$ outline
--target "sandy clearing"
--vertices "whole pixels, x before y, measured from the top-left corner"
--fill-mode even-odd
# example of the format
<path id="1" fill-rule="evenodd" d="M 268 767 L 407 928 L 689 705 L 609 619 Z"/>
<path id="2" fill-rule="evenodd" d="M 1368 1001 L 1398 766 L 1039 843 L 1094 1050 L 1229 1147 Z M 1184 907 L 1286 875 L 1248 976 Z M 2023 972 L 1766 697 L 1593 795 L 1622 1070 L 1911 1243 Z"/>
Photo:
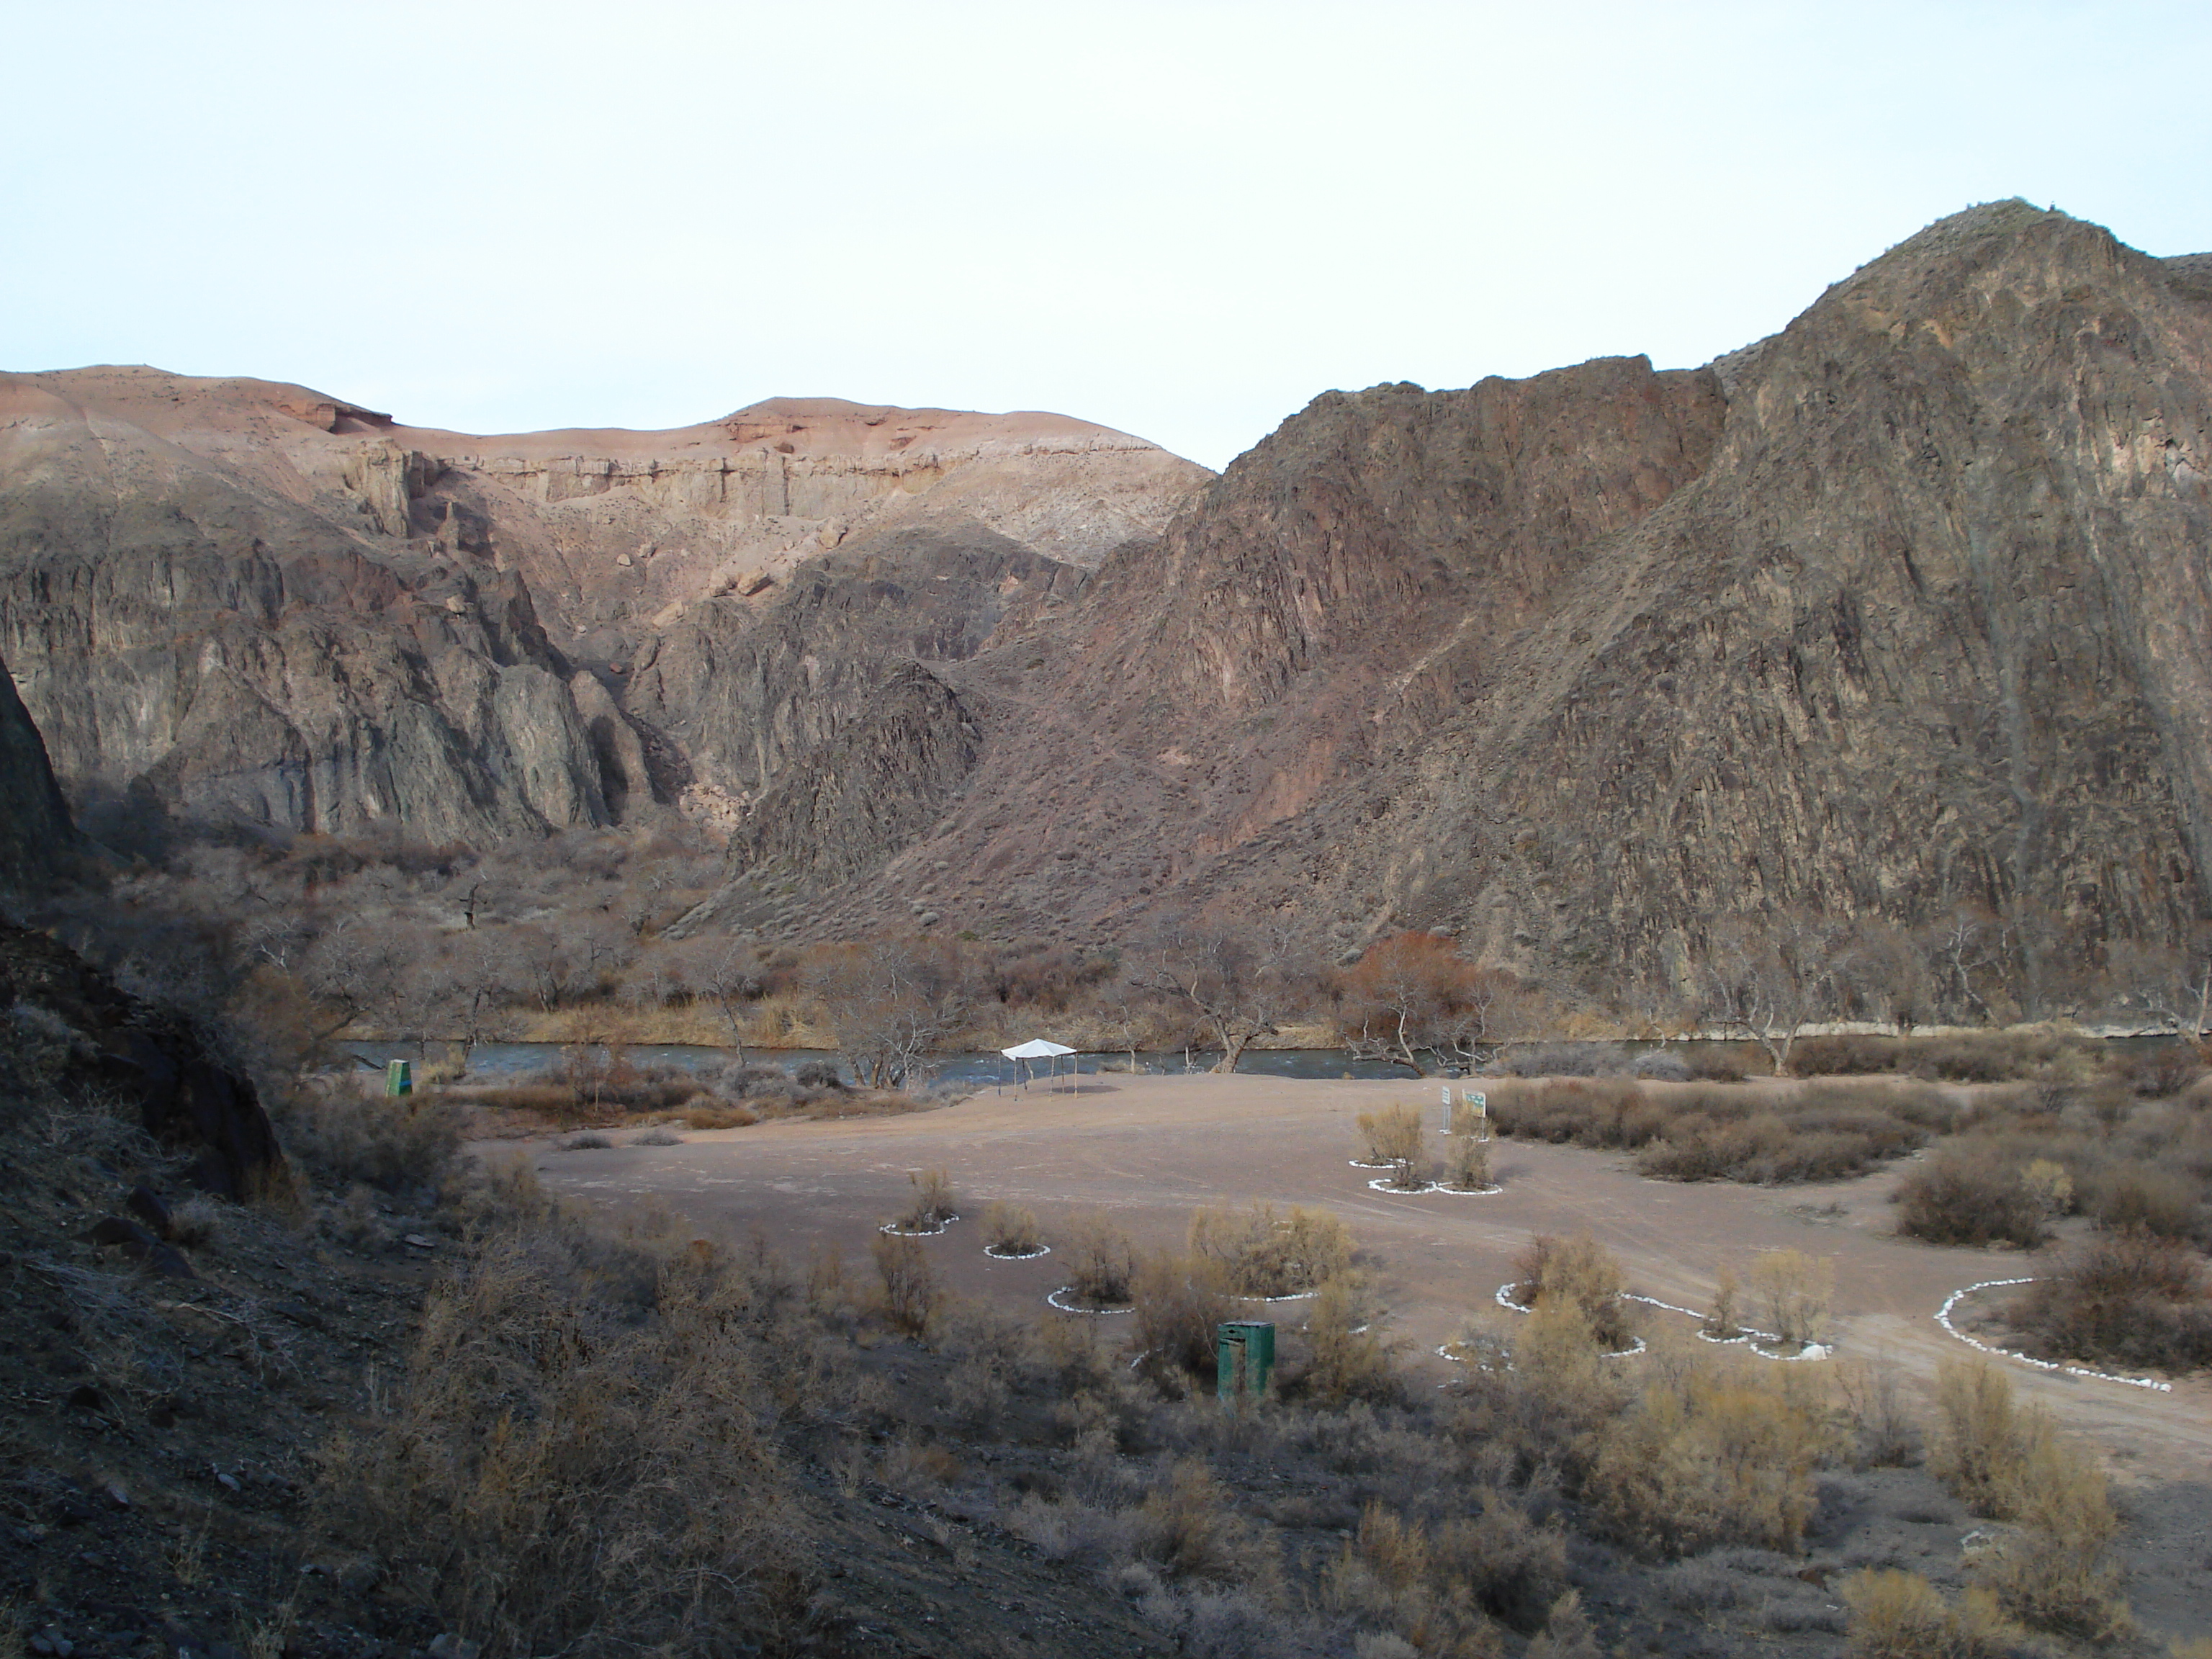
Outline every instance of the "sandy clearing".
<path id="1" fill-rule="evenodd" d="M 774 1124 L 690 1135 L 683 1146 L 562 1152 L 545 1139 L 525 1144 L 542 1173 L 556 1186 L 611 1205 L 657 1194 L 703 1232 L 736 1238 L 759 1226 L 796 1261 L 833 1244 L 863 1268 L 873 1231 L 903 1204 L 908 1170 L 944 1167 L 975 1213 L 992 1199 L 1030 1206 L 1048 1231 L 1085 1208 L 1105 1209 L 1143 1245 L 1179 1246 L 1194 1206 L 1255 1200 L 1327 1206 L 1352 1227 L 1416 1370 L 1441 1378 L 1450 1368 L 1427 1356 L 1509 1277 L 1511 1258 L 1533 1232 L 1588 1230 L 1623 1259 L 1637 1291 L 1691 1307 L 1706 1302 L 1720 1269 L 1765 1248 L 1789 1247 L 1832 1258 L 1837 1273 L 1836 1336 L 1844 1355 L 1887 1355 L 1922 1387 L 1931 1382 L 1938 1359 L 1967 1354 L 1932 1319 L 1946 1297 L 1966 1284 L 2032 1271 L 2019 1254 L 1935 1248 L 1894 1237 L 1888 1198 L 1902 1167 L 1838 1185 L 1773 1188 L 1646 1182 L 1620 1155 L 1505 1139 L 1494 1145 L 1498 1195 L 1402 1197 L 1368 1189 L 1370 1172 L 1351 1167 L 1357 1113 L 1400 1101 L 1434 1111 L 1436 1085 L 1210 1076 L 1086 1078 L 1080 1093 L 982 1094 L 942 1110 L 900 1118 Z M 2056 1376 L 2010 1364 L 2016 1389 L 2106 1447 L 2117 1471 L 2160 1480 L 2212 1478 L 2212 1385 L 2198 1378 L 2162 1395 L 2116 1383 Z M 956 1291 L 1036 1311 L 1060 1279 L 1056 1256 L 1005 1263 L 985 1257 L 973 1215 L 926 1246 Z"/>

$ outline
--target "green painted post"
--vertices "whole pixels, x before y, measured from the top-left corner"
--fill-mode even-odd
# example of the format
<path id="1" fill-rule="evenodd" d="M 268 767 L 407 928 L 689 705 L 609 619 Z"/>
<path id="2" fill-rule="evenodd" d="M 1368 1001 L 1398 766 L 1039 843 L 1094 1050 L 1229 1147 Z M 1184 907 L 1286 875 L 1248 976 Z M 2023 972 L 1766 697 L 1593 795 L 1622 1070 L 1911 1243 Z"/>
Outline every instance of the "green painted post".
<path id="1" fill-rule="evenodd" d="M 1265 1395 L 1270 1384 L 1275 1354 L 1275 1325 L 1263 1322 L 1226 1322 L 1218 1327 L 1217 1346 L 1217 1395 L 1225 1408 L 1232 1406 L 1240 1399 L 1258 1399 Z"/>
<path id="2" fill-rule="evenodd" d="M 410 1060 L 395 1059 L 387 1062 L 386 1082 L 386 1093 L 388 1098 L 412 1095 L 413 1088 Z"/>

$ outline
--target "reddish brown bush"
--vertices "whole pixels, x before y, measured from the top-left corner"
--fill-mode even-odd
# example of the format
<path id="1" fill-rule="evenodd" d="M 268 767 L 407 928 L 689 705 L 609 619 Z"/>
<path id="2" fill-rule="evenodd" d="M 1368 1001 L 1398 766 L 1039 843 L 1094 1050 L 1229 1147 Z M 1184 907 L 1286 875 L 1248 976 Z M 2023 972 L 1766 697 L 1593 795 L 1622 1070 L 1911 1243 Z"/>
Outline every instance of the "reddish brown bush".
<path id="1" fill-rule="evenodd" d="M 1984 1245 L 2004 1241 L 2027 1249 L 2040 1245 L 2047 1236 L 2045 1204 L 2025 1179 L 2021 1167 L 1990 1152 L 1970 1151 L 1948 1152 L 1910 1175 L 1899 1188 L 1899 1231 L 1938 1244 Z"/>
<path id="2" fill-rule="evenodd" d="M 2137 1231 L 2092 1238 L 2063 1259 L 2051 1275 L 2039 1279 L 2013 1306 L 2013 1321 L 2048 1357 L 2094 1361 L 2133 1368 L 2155 1366 L 2179 1370 L 2212 1365 L 2212 1299 L 2200 1261 L 2191 1252 L 2171 1240 Z"/>

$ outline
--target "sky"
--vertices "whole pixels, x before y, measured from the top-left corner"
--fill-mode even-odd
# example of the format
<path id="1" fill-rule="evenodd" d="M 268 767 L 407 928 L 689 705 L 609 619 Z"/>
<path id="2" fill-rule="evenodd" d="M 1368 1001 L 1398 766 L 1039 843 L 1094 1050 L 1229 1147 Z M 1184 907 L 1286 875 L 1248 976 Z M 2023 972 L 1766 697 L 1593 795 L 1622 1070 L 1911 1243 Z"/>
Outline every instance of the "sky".
<path id="1" fill-rule="evenodd" d="M 0 106 L 0 369 L 144 362 L 181 373 L 298 381 L 422 425 L 471 431 L 690 424 L 776 395 L 984 410 L 1048 409 L 1127 430 L 1218 468 L 1323 390 L 1407 380 L 1436 388 L 1638 351 L 1662 367 L 1690 366 L 1778 329 L 1828 285 L 1932 220 L 1972 203 L 2015 195 L 2094 221 L 2153 254 L 2212 250 L 2211 6 L 2106 3 L 1529 4 L 1103 0 L 975 3 L 577 3 L 1 0 L 9 72 Z"/>

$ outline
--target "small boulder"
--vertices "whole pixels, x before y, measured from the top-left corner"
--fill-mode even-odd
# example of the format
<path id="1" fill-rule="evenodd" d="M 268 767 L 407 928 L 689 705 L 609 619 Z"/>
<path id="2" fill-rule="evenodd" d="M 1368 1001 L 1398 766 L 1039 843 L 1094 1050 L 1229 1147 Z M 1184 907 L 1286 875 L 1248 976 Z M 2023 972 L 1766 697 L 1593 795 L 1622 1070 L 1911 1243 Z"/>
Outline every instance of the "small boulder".
<path id="1" fill-rule="evenodd" d="M 126 1209 L 149 1229 L 163 1238 L 172 1237 L 173 1221 L 167 1207 L 158 1196 L 143 1185 L 134 1187 L 126 1201 Z"/>

